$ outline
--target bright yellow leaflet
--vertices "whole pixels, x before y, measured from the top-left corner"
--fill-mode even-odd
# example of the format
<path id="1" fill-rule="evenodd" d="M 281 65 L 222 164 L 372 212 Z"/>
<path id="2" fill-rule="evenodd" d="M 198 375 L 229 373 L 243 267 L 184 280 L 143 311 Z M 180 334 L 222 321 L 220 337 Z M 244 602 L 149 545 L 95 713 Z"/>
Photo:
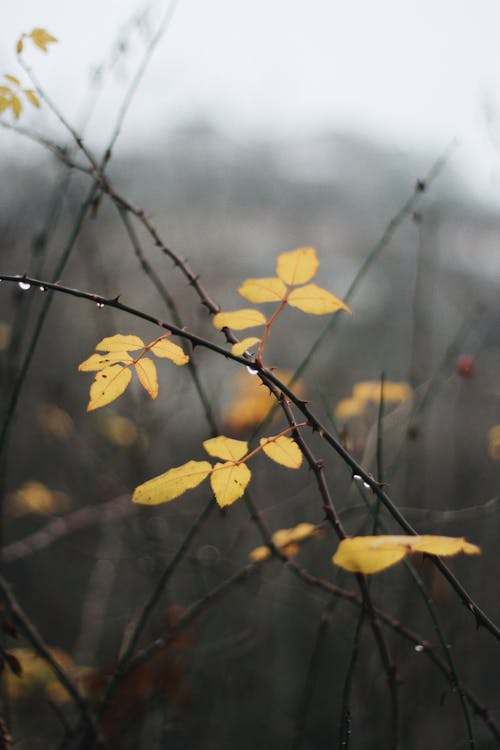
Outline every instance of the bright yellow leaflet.
<path id="1" fill-rule="evenodd" d="M 288 252 L 280 254 L 277 259 L 276 271 L 279 278 L 285 283 L 292 286 L 305 283 L 315 276 L 318 268 L 319 264 L 314 248 L 301 248 Z"/>
<path id="2" fill-rule="evenodd" d="M 429 535 L 416 536 L 394 535 L 382 535 L 378 536 L 352 537 L 341 541 L 332 559 L 333 563 L 351 572 L 370 574 L 378 572 L 393 565 L 401 560 L 408 554 L 418 552 L 442 556 L 452 556 L 462 552 L 469 555 L 478 555 L 481 551 L 479 547 L 468 542 L 463 538 Z"/>
<path id="3" fill-rule="evenodd" d="M 140 504 L 155 505 L 167 502 L 178 497 L 188 490 L 198 486 L 209 474 L 212 470 L 211 464 L 206 461 L 190 461 L 180 466 L 172 469 L 138 486 L 133 493 L 132 501 Z"/>

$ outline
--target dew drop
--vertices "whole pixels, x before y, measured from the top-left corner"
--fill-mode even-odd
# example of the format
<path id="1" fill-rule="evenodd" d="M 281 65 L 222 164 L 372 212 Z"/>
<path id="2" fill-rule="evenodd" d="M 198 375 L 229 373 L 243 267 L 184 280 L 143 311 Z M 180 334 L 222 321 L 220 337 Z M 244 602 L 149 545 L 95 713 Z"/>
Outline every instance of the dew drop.
<path id="1" fill-rule="evenodd" d="M 247 366 L 247 370 L 250 375 L 256 375 L 258 374 L 258 370 L 255 369 L 250 367 L 251 366 Z"/>
<path id="2" fill-rule="evenodd" d="M 100 309 L 104 308 L 105 304 L 101 302 L 97 302 L 99 303 L 96 303 L 98 308 Z"/>
<path id="3" fill-rule="evenodd" d="M 31 284 L 28 283 L 23 281 L 20 281 L 19 283 L 18 281 L 18 285 L 21 290 L 26 291 L 30 289 L 31 288 Z"/>
<path id="4" fill-rule="evenodd" d="M 370 489 L 371 487 L 369 483 L 365 482 L 363 478 L 358 474 L 353 474 L 352 479 L 356 481 L 361 482 L 366 489 Z"/>
<path id="5" fill-rule="evenodd" d="M 424 650 L 424 646 L 421 644 L 416 644 L 414 648 L 415 652 L 420 653 L 422 653 Z"/>
<path id="6" fill-rule="evenodd" d="M 47 289 L 43 286 L 40 286 L 39 289 L 41 292 L 45 292 L 46 290 Z"/>

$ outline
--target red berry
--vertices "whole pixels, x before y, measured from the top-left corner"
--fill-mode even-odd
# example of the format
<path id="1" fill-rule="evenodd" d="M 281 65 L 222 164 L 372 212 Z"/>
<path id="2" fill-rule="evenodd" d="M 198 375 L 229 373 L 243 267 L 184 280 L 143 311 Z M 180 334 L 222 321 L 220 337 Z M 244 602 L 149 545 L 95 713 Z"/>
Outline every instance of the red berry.
<path id="1" fill-rule="evenodd" d="M 462 355 L 457 359 L 456 366 L 456 373 L 462 377 L 471 377 L 475 372 L 476 366 L 474 357 L 470 355 Z"/>

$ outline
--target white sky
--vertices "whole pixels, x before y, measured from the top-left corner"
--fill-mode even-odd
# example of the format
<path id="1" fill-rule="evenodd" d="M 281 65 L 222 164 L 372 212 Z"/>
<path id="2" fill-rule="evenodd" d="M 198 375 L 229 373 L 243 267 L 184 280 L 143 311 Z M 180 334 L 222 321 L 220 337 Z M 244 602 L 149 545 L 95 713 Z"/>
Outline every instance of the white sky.
<path id="1" fill-rule="evenodd" d="M 500 126 L 500 3 L 496 0 L 220 0 L 180 0 L 171 25 L 155 54 L 125 124 L 123 147 L 138 139 L 149 142 L 156 134 L 195 115 L 207 115 L 232 133 L 295 137 L 328 129 L 353 130 L 378 140 L 387 139 L 403 149 L 424 148 L 437 155 L 455 135 L 461 142 L 459 159 L 473 190 L 489 192 L 490 198 L 500 192 Z M 120 31 L 133 14 L 150 4 L 153 9 L 150 15 L 153 29 L 167 6 L 166 0 L 84 0 L 20 0 L 4 4 L 0 29 L 0 71 L 18 74 L 13 46 L 20 33 L 40 25 L 61 40 L 47 55 L 31 51 L 26 55 L 46 87 L 69 118 L 77 119 L 91 68 L 109 58 Z M 108 78 L 93 121 L 93 138 L 106 137 L 125 87 L 145 46 L 137 29 L 130 37 L 131 47 L 123 63 Z M 24 121 L 32 126 L 50 127 L 48 113 L 30 112 Z M 5 132 L 0 132 L 0 154 L 5 138 Z"/>

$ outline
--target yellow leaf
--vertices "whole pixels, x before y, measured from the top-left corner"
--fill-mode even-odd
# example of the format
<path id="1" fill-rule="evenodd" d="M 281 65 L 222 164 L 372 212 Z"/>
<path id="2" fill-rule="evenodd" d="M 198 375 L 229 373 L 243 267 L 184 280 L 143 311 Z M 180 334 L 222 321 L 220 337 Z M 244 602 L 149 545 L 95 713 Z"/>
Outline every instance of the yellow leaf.
<path id="1" fill-rule="evenodd" d="M 308 538 L 319 535 L 317 527 L 313 524 L 303 522 L 293 528 L 287 529 L 281 529 L 275 532 L 272 536 L 272 540 L 277 547 L 284 550 L 288 554 L 295 554 L 298 550 L 294 543 L 303 541 Z M 258 562 L 268 558 L 272 555 L 268 546 L 260 546 L 251 551 L 249 555 L 254 562 Z"/>
<path id="2" fill-rule="evenodd" d="M 156 366 L 151 358 L 143 357 L 135 363 L 135 369 L 140 382 L 152 399 L 156 399 L 158 392 L 158 382 Z"/>
<path id="3" fill-rule="evenodd" d="M 353 399 L 365 401 L 371 401 L 376 404 L 380 404 L 381 388 L 381 383 L 378 381 L 360 381 L 353 386 Z M 412 388 L 407 382 L 400 382 L 386 381 L 384 384 L 383 393 L 385 402 L 401 402 L 412 396 Z"/>
<path id="4" fill-rule="evenodd" d="M 15 118 L 18 119 L 21 113 L 22 109 L 22 104 L 20 99 L 15 95 L 13 95 L 10 102 Z"/>
<path id="5" fill-rule="evenodd" d="M 314 277 L 317 271 L 319 264 L 314 248 L 301 248 L 285 253 L 279 255 L 277 259 L 276 271 L 280 279 L 288 285 L 293 285 L 302 284 Z"/>
<path id="6" fill-rule="evenodd" d="M 251 478 L 251 473 L 246 464 L 237 464 L 230 462 L 222 464 L 217 462 L 212 472 L 210 479 L 211 486 L 216 499 L 220 507 L 228 506 L 244 495 L 243 494 Z"/>
<path id="7" fill-rule="evenodd" d="M 40 106 L 40 102 L 36 94 L 33 90 L 28 89 L 24 89 L 24 93 L 31 103 L 31 104 L 37 108 L 41 107 Z"/>
<path id="8" fill-rule="evenodd" d="M 52 403 L 42 403 L 37 408 L 36 413 L 37 421 L 43 431 L 50 436 L 63 441 L 68 440 L 71 436 L 74 430 L 74 424 L 70 415 L 64 410 Z"/>
<path id="9" fill-rule="evenodd" d="M 157 357 L 170 359 L 175 364 L 179 366 L 185 365 L 189 361 L 189 357 L 180 346 L 174 343 L 168 338 L 163 338 L 153 344 L 150 349 Z"/>
<path id="10" fill-rule="evenodd" d="M 289 305 L 309 314 L 322 315 L 333 313 L 340 309 L 343 309 L 352 314 L 352 309 L 337 297 L 326 290 L 314 284 L 309 284 L 291 291 L 287 299 Z"/>
<path id="11" fill-rule="evenodd" d="M 488 453 L 490 457 L 494 460 L 500 460 L 500 425 L 495 425 L 489 429 L 488 434 Z"/>
<path id="12" fill-rule="evenodd" d="M 130 382 L 132 374 L 129 368 L 116 364 L 108 367 L 97 373 L 93 382 L 90 388 L 90 399 L 86 410 L 89 412 L 102 407 L 110 403 L 122 395 Z"/>
<path id="13" fill-rule="evenodd" d="M 303 522 L 292 528 L 279 530 L 273 534 L 272 539 L 276 546 L 283 547 L 293 542 L 297 542 L 302 541 L 316 534 L 316 526 L 313 524 Z"/>
<path id="14" fill-rule="evenodd" d="M 417 552 L 443 556 L 450 556 L 462 552 L 469 555 L 480 554 L 481 550 L 478 546 L 469 543 L 463 538 L 457 538 L 429 535 L 416 536 L 394 535 L 383 535 L 379 536 L 353 537 L 341 541 L 332 560 L 337 565 L 349 571 L 370 574 L 378 572 L 397 563 L 407 555 Z"/>
<path id="15" fill-rule="evenodd" d="M 47 31 L 41 28 L 36 28 L 31 31 L 30 36 L 35 45 L 45 52 L 47 51 L 47 44 L 50 43 L 57 42 L 58 40 L 47 32 Z"/>
<path id="16" fill-rule="evenodd" d="M 203 442 L 203 446 L 209 455 L 215 457 L 228 461 L 237 461 L 244 457 L 248 451 L 248 442 L 233 439 L 223 436 L 219 436 L 207 440 Z"/>
<path id="17" fill-rule="evenodd" d="M 265 317 L 260 311 L 252 309 L 242 309 L 236 311 L 219 313 L 214 316 L 213 323 L 214 327 L 220 330 L 225 327 L 233 328 L 234 330 L 238 330 L 265 325 L 267 321 Z"/>
<path id="18" fill-rule="evenodd" d="M 51 690 L 56 681 L 51 666 L 33 650 L 24 648 L 17 648 L 8 650 L 19 663 L 22 669 L 21 680 L 9 670 L 6 670 L 3 678 L 6 682 L 7 695 L 14 701 L 28 697 L 36 691 L 42 689 Z M 65 670 L 71 673 L 75 670 L 75 665 L 67 654 L 59 649 L 49 648 L 48 651 Z"/>
<path id="19" fill-rule="evenodd" d="M 4 111 L 9 107 L 10 107 L 10 99 L 0 94 L 0 114 Z"/>
<path id="20" fill-rule="evenodd" d="M 269 392 L 267 388 L 263 387 L 259 378 L 253 377 L 246 372 L 237 372 L 234 378 L 234 396 L 224 415 L 224 425 L 232 431 L 239 432 L 249 427 L 261 423 L 276 402 Z M 301 399 L 305 394 L 305 388 L 303 380 L 298 380 L 293 387 L 294 392 Z M 287 385 L 292 377 L 292 372 L 275 370 L 275 375 Z"/>
<path id="21" fill-rule="evenodd" d="M 240 356 L 256 344 L 260 342 L 260 339 L 256 337 L 248 337 L 233 345 L 231 349 L 232 354 L 236 356 Z"/>
<path id="22" fill-rule="evenodd" d="M 180 466 L 172 469 L 138 486 L 133 493 L 132 501 L 139 504 L 156 505 L 170 501 L 178 497 L 187 491 L 199 485 L 208 475 L 212 470 L 211 464 L 206 461 L 190 461 Z"/>
<path id="23" fill-rule="evenodd" d="M 137 441 L 139 434 L 134 422 L 125 417 L 116 415 L 111 415 L 104 418 L 99 425 L 99 431 L 108 441 L 120 447 L 129 447 Z"/>
<path id="24" fill-rule="evenodd" d="M 265 546 L 260 546 L 253 549 L 249 554 L 250 559 L 254 562 L 259 562 L 269 558 L 271 554 L 269 547 Z"/>
<path id="25" fill-rule="evenodd" d="M 17 54 L 21 54 L 21 53 L 23 49 L 23 41 L 22 37 L 17 41 L 16 46 L 16 50 Z"/>
<path id="26" fill-rule="evenodd" d="M 264 452 L 269 458 L 277 463 L 290 468 L 297 469 L 301 466 L 303 456 L 297 444 L 292 438 L 284 436 L 280 436 L 276 438 L 270 437 L 260 439 L 260 444 Z"/>
<path id="27" fill-rule="evenodd" d="M 116 334 L 116 335 L 102 339 L 94 348 L 98 351 L 121 352 L 128 351 L 133 351 L 145 348 L 145 344 L 140 337 L 133 335 L 128 335 Z"/>
<path id="28" fill-rule="evenodd" d="M 366 405 L 364 401 L 360 399 L 350 397 L 341 400 L 336 406 L 334 415 L 337 420 L 344 422 L 354 417 L 362 415 Z"/>
<path id="29" fill-rule="evenodd" d="M 15 492 L 8 496 L 8 509 L 11 515 L 20 516 L 27 514 L 34 513 L 44 515 L 48 515 L 56 513 L 62 513 L 68 510 L 70 506 L 70 502 L 68 497 L 65 493 L 50 490 L 47 486 L 40 482 L 31 480 L 26 482 Z"/>
<path id="30" fill-rule="evenodd" d="M 266 278 L 248 279 L 239 287 L 238 292 L 242 297 L 253 303 L 278 302 L 283 299 L 286 293 L 286 287 L 280 278 Z"/>
<path id="31" fill-rule="evenodd" d="M 19 79 L 9 74 L 4 74 L 4 77 L 9 81 L 17 86 L 19 86 L 21 85 Z"/>
<path id="32" fill-rule="evenodd" d="M 94 354 L 78 365 L 78 371 L 96 371 L 101 370 L 109 366 L 120 362 L 127 365 L 133 363 L 132 357 L 122 350 L 121 351 L 111 352 L 104 354 Z"/>

